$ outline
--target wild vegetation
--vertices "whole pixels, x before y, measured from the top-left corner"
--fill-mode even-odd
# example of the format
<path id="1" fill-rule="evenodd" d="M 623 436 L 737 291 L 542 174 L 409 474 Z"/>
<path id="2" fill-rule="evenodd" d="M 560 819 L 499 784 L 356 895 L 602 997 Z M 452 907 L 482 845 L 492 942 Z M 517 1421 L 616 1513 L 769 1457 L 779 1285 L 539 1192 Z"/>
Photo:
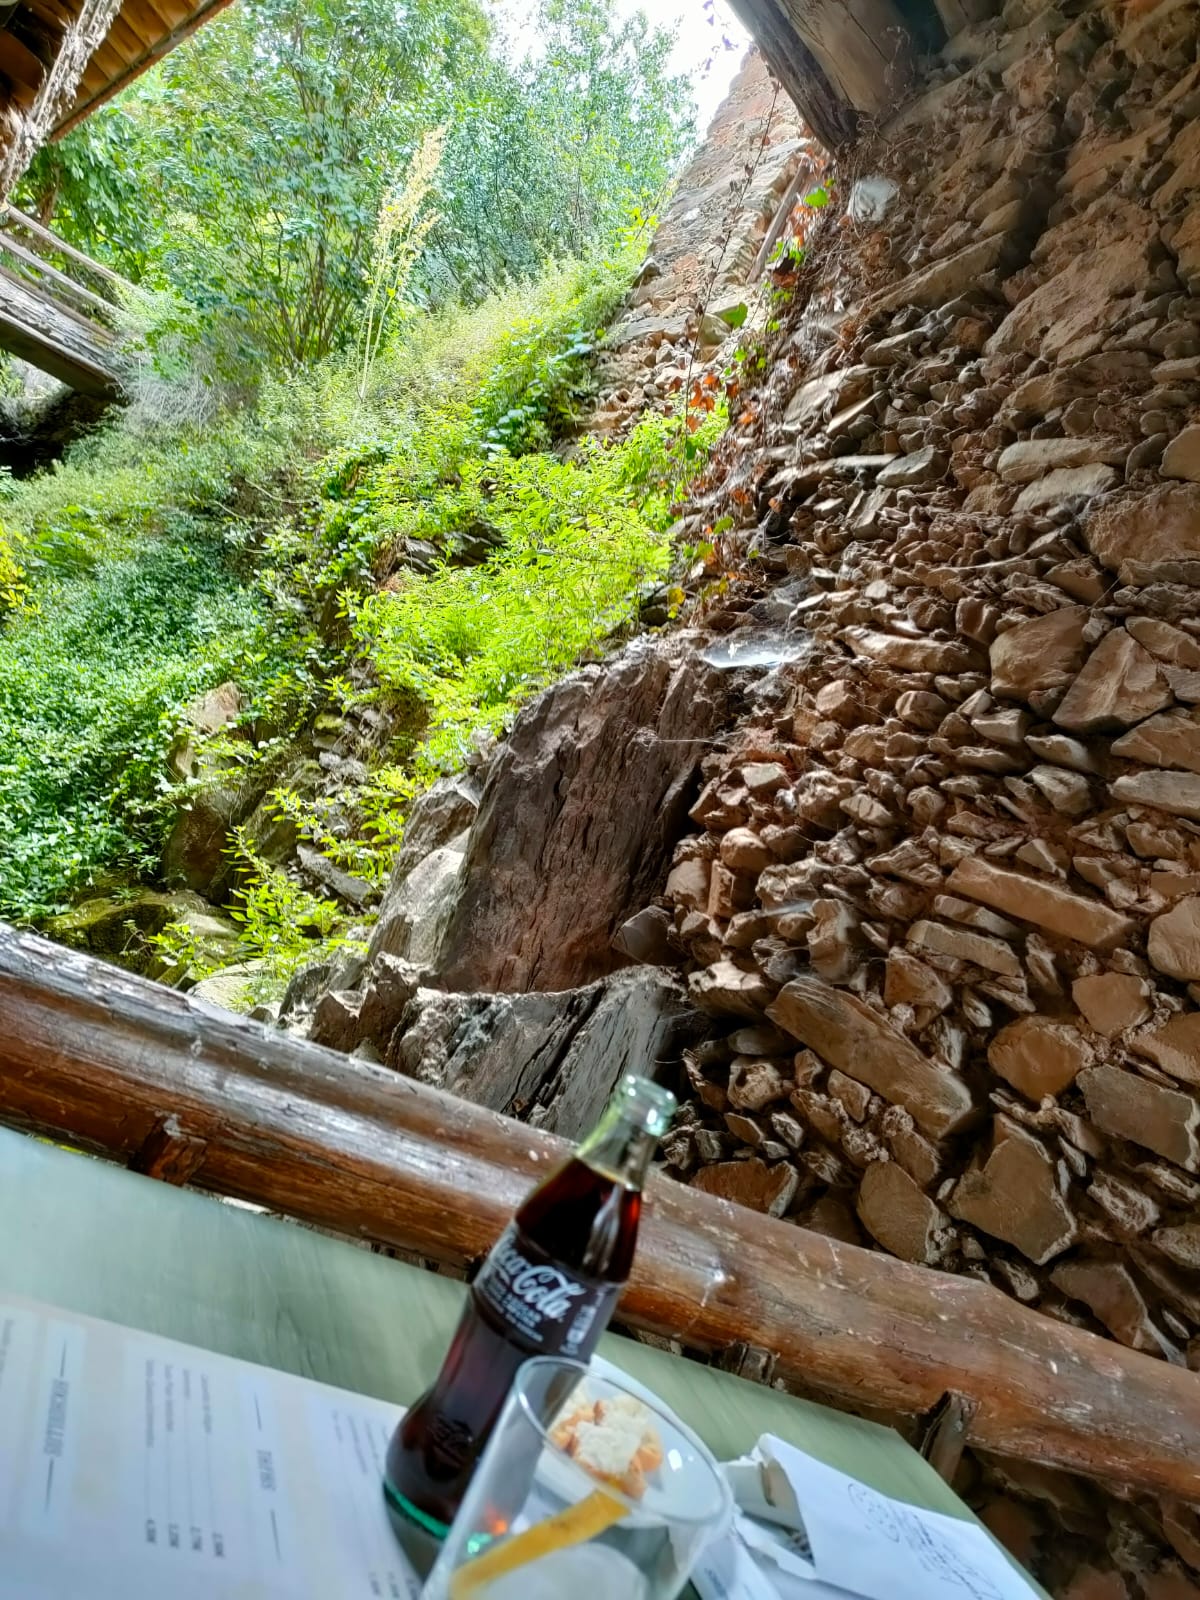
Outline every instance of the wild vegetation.
<path id="1" fill-rule="evenodd" d="M 232 679 L 244 697 L 238 727 L 212 745 L 224 760 L 268 774 L 272 808 L 337 867 L 376 883 L 388 873 L 411 796 L 511 717 L 523 697 L 627 627 L 646 588 L 667 572 L 673 499 L 722 423 L 718 411 L 694 438 L 676 418 L 650 415 L 625 443 L 606 449 L 572 436 L 589 391 L 596 341 L 645 250 L 645 219 L 691 134 L 687 97 L 665 71 L 669 43 L 638 16 L 621 23 L 608 0 L 542 0 L 537 22 L 544 53 L 526 60 L 500 48 L 471 0 L 419 0 L 400 25 L 390 0 L 304 6 L 293 0 L 245 0 L 37 163 L 22 198 L 74 241 L 113 262 L 143 290 L 131 312 L 138 343 L 132 406 L 49 473 L 0 486 L 0 900 L 5 917 L 41 921 L 97 889 L 130 895 L 159 876 L 164 838 L 185 791 L 172 767 L 196 695 Z M 240 950 L 277 981 L 347 926 L 336 902 L 301 886 L 245 829 L 235 832 L 229 908 L 241 927 Z M 405 711 L 354 798 L 354 828 L 332 827 L 330 800 L 276 781 L 282 750 L 303 748 L 314 720 L 366 699 Z M 174 973 L 203 973 L 213 957 L 182 924 L 159 939 Z"/>

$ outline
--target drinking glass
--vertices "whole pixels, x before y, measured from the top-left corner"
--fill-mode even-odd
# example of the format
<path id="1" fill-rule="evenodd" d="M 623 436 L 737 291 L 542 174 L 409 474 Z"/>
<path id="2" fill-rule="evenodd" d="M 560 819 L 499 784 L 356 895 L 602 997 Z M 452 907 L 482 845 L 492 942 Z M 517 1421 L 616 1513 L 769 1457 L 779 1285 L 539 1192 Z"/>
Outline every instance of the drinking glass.
<path id="1" fill-rule="evenodd" d="M 560 1357 L 529 1360 L 521 1369 L 423 1593 L 423 1600 L 676 1600 L 706 1542 L 727 1531 L 733 1503 L 723 1475 L 704 1446 L 678 1422 L 626 1382 Z"/>

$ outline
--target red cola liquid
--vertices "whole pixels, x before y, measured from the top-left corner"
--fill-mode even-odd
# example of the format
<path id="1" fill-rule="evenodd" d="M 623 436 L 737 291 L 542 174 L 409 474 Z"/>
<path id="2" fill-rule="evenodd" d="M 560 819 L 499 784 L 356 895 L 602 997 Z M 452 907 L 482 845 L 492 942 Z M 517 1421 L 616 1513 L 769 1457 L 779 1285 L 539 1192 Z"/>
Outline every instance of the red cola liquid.
<path id="1" fill-rule="evenodd" d="M 501 1412 L 517 1370 L 530 1357 L 561 1354 L 586 1361 L 609 1320 L 632 1265 L 642 1201 L 639 1172 L 619 1177 L 591 1165 L 580 1153 L 530 1194 L 480 1271 L 434 1387 L 405 1416 L 392 1439 L 386 1461 L 385 1494 L 393 1513 L 438 1539 L 453 1520 L 476 1463 Z"/>
<path id="2" fill-rule="evenodd" d="M 460 1505 L 476 1465 L 499 1418 L 518 1368 L 532 1357 L 561 1355 L 585 1363 L 608 1323 L 633 1260 L 641 1208 L 641 1192 L 651 1156 L 676 1107 L 673 1095 L 649 1080 L 630 1074 L 622 1079 L 598 1123 L 568 1161 L 529 1194 L 471 1285 L 467 1305 L 435 1384 L 402 1420 L 389 1445 L 383 1490 L 398 1536 L 418 1570 L 427 1571 Z M 509 1474 L 515 1510 L 527 1490 L 519 1469 Z"/>

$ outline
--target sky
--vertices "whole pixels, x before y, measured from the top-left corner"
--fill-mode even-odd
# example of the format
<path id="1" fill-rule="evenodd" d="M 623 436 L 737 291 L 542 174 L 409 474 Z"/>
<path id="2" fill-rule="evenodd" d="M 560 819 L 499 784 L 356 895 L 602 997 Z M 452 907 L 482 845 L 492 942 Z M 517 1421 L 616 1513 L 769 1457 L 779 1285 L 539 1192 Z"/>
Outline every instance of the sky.
<path id="1" fill-rule="evenodd" d="M 728 91 L 729 85 L 749 45 L 749 37 L 724 0 L 616 0 L 616 11 L 624 17 L 642 10 L 654 25 L 676 32 L 676 43 L 672 58 L 672 69 L 690 80 L 698 107 L 697 132 L 701 136 Z M 489 8 L 518 51 L 537 50 L 536 34 L 525 20 L 525 9 L 520 0 L 493 0 Z"/>
<path id="2" fill-rule="evenodd" d="M 691 79 L 698 106 L 698 131 L 702 134 L 727 92 L 730 83 L 750 43 L 749 36 L 723 0 L 713 0 L 711 7 L 700 0 L 618 0 L 618 10 L 625 15 L 641 9 L 656 26 L 677 29 L 677 40 L 672 60 L 674 70 Z M 736 45 L 732 51 L 724 47 L 725 39 Z"/>

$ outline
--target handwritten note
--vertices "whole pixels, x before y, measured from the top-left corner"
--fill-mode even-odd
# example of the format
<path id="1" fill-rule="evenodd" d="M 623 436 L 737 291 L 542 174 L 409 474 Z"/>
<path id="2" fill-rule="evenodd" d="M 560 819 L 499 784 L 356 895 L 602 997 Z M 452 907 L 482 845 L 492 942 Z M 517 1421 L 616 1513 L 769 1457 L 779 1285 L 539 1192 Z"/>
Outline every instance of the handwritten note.
<path id="1" fill-rule="evenodd" d="M 391 1534 L 380 1492 L 383 1452 L 400 1410 L 394 1406 L 103 1322 L 0 1295 L 0 1600 L 114 1600 L 161 1593 L 183 1600 L 416 1600 L 421 1587 Z"/>

